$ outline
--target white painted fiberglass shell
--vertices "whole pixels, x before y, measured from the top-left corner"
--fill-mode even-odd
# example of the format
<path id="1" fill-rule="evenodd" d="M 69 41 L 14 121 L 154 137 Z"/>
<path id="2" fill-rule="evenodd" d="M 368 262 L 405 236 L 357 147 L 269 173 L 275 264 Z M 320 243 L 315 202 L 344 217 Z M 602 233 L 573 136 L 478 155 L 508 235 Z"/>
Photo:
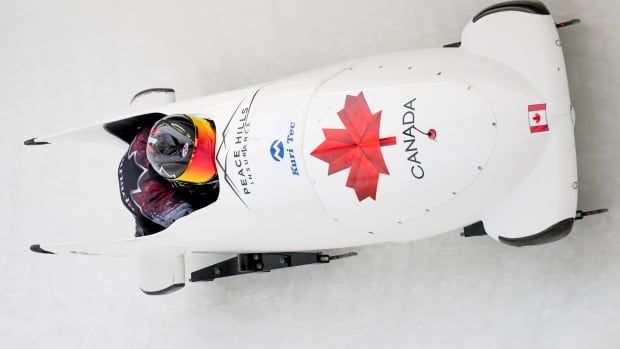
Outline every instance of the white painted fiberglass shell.
<path id="1" fill-rule="evenodd" d="M 203 114 L 215 122 L 218 134 L 216 159 L 221 182 L 219 198 L 214 204 L 178 221 L 165 231 L 153 236 L 99 244 L 41 245 L 44 249 L 56 252 L 69 251 L 120 255 L 141 253 L 149 249 L 173 246 L 192 251 L 220 252 L 316 250 L 354 246 L 390 241 L 409 241 L 456 229 L 482 220 L 490 237 L 522 237 L 535 234 L 562 220 L 573 217 L 576 207 L 576 162 L 570 103 L 561 47 L 557 45 L 558 36 L 551 17 L 513 12 L 500 12 L 471 23 L 464 29 L 462 48 L 419 50 L 372 57 L 306 73 L 271 83 L 169 105 L 145 112 Z M 328 164 L 310 154 L 325 140 L 323 129 L 344 128 L 337 113 L 344 108 L 346 97 L 364 95 L 371 113 L 381 112 L 379 137 L 396 137 L 396 144 L 380 147 L 389 173 L 379 175 L 375 199 L 359 199 L 353 190 L 345 185 L 349 169 L 328 176 Z M 549 132 L 531 133 L 528 122 L 528 105 L 546 104 Z M 421 133 L 411 133 L 412 125 L 423 132 L 434 128 L 437 136 L 434 140 Z M 284 156 L 270 154 L 276 141 L 283 141 Z M 409 122 L 407 111 L 415 111 L 415 122 Z M 530 47 L 541 54 L 531 60 Z M 423 178 L 416 178 L 420 168 L 425 172 Z"/>

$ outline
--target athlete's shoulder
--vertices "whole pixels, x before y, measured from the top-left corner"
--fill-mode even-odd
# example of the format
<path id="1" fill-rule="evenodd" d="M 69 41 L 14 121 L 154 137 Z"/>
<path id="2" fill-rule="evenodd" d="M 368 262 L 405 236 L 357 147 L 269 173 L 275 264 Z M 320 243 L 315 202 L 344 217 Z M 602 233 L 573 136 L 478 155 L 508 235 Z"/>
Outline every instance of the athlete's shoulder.
<path id="1" fill-rule="evenodd" d="M 146 128 L 139 130 L 130 145 L 130 148 L 134 148 L 139 147 L 145 150 L 148 139 L 150 132 L 149 128 Z"/>

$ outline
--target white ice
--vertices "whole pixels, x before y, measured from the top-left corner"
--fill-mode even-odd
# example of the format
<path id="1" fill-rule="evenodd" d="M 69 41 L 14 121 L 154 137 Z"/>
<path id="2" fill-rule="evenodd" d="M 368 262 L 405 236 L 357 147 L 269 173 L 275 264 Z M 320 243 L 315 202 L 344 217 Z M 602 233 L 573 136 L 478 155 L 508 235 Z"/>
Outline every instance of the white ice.
<path id="1" fill-rule="evenodd" d="M 181 100 L 276 78 L 358 56 L 434 46 L 459 40 L 461 29 L 473 15 L 493 1 L 373 0 L 185 1 L 87 1 L 3 1 L 0 5 L 0 247 L 0 348 L 355 348 L 616 348 L 620 340 L 620 205 L 620 116 L 618 110 L 620 85 L 618 25 L 620 3 L 616 1 L 547 0 L 556 21 L 580 17 L 584 23 L 561 30 L 573 100 L 578 116 L 576 131 L 580 177 L 580 208 L 610 207 L 611 213 L 579 222 L 570 237 L 548 246 L 514 249 L 485 238 L 464 239 L 453 233 L 403 245 L 381 245 L 359 249 L 360 256 L 333 263 L 190 285 L 174 295 L 150 298 L 138 291 L 134 260 L 40 255 L 27 251 L 30 243 L 128 237 L 132 235 L 132 221 L 118 198 L 116 179 L 117 150 L 99 146 L 23 147 L 23 140 L 126 113 L 132 94 L 149 87 L 175 87 Z"/>

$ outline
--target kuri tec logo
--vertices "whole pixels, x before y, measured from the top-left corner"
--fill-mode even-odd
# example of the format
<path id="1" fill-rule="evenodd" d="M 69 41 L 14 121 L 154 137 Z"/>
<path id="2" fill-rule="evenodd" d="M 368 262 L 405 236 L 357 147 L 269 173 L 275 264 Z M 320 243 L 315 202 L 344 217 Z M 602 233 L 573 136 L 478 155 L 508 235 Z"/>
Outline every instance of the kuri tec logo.
<path id="1" fill-rule="evenodd" d="M 396 145 L 396 136 L 380 138 L 380 132 L 381 110 L 373 114 L 370 110 L 362 91 L 358 96 L 346 95 L 344 108 L 337 113 L 345 129 L 323 129 L 325 139 L 310 155 L 329 163 L 328 175 L 350 168 L 346 186 L 355 190 L 359 202 L 369 197 L 376 201 L 377 186 L 380 174 L 390 175 L 382 155 L 381 146 Z"/>

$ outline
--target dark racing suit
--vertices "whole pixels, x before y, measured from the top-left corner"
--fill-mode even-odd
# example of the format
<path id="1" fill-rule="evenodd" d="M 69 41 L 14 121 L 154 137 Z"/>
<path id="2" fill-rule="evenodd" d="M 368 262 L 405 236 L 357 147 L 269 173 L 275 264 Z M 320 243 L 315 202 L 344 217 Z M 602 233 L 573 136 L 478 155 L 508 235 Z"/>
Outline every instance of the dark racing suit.
<path id="1" fill-rule="evenodd" d="M 146 128 L 137 134 L 119 165 L 118 174 L 121 199 L 129 211 L 134 215 L 136 224 L 136 237 L 153 234 L 165 229 L 178 219 L 213 202 L 217 195 L 217 184 L 213 184 L 189 186 L 180 186 L 172 184 L 156 173 L 147 160 L 146 151 L 147 141 L 150 130 Z"/>

